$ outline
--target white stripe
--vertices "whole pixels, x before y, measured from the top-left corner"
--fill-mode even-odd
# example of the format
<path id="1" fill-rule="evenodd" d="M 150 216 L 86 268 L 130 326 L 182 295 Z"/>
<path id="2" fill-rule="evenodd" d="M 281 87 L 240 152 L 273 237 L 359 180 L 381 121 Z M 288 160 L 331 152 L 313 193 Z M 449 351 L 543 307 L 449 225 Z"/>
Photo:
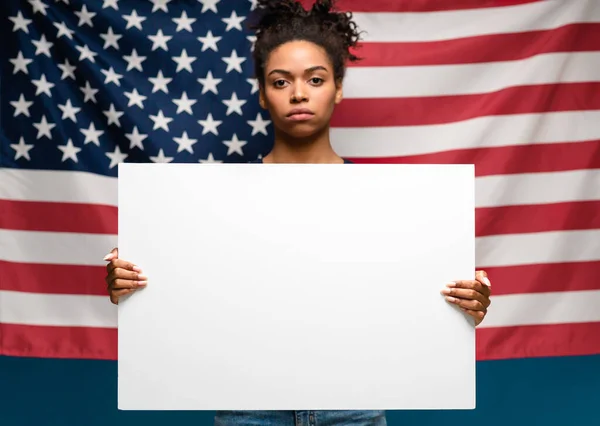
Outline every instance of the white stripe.
<path id="1" fill-rule="evenodd" d="M 366 158 L 415 155 L 463 149 L 552 143 L 562 143 L 572 141 L 600 140 L 600 110 L 593 111 L 577 111 L 483 117 L 453 123 L 436 125 L 357 128 L 332 128 L 331 133 L 333 147 L 339 155 L 352 158 Z"/>
<path id="2" fill-rule="evenodd" d="M 600 200 L 600 169 L 588 169 L 582 170 L 542 173 L 485 176 L 476 178 L 476 207 L 492 207 L 527 204 L 538 204 L 577 201 L 587 201 Z"/>
<path id="3" fill-rule="evenodd" d="M 366 42 L 415 42 L 451 39 L 474 36 L 531 31 L 557 28 L 564 25 L 577 22 L 600 22 L 600 3 L 596 0 L 555 0 L 508 7 L 421 13 L 354 13 L 354 18 L 360 30 L 367 32 L 363 36 Z"/>
<path id="4" fill-rule="evenodd" d="M 0 323 L 54 326 L 82 326 L 116 328 L 118 324 L 117 319 L 117 308 L 109 302 L 108 296 L 60 295 L 25 293 L 9 291 L 0 291 Z M 600 290 L 587 291 L 524 294 L 492 296 L 492 304 L 484 321 L 479 328 L 524 325 L 575 323 L 600 321 Z"/>
<path id="5" fill-rule="evenodd" d="M 479 327 L 481 328 L 526 325 L 596 322 L 600 321 L 600 290 L 592 290 L 590 291 L 556 292 L 548 293 L 523 294 L 492 296 L 492 304 L 485 319 Z"/>
<path id="6" fill-rule="evenodd" d="M 108 296 L 74 295 L 61 295 L 27 293 L 8 291 L 0 291 L 0 323 L 5 323 L 29 325 L 106 327 L 117 328 L 117 308 L 109 300 Z"/>
<path id="7" fill-rule="evenodd" d="M 102 258 L 117 245 L 117 235 L 46 232 L 5 230 L 0 228 L 0 259 L 6 261 L 32 263 L 76 265 L 93 265 L 102 266 L 107 264 Z"/>
<path id="8" fill-rule="evenodd" d="M 476 238 L 476 265 L 483 267 L 504 266 L 529 264 L 600 260 L 600 230 L 565 231 L 502 235 L 481 237 Z M 103 266 L 107 263 L 101 259 L 117 244 L 117 237 L 113 235 L 100 235 L 0 230 L 0 259 L 13 262 L 74 265 L 92 265 Z"/>
<path id="9" fill-rule="evenodd" d="M 28 201 L 66 202 L 100 204 L 117 206 L 117 179 L 87 172 L 73 171 L 58 171 L 24 170 L 4 168 L 0 168 L 0 199 L 6 199 Z"/>
<path id="10" fill-rule="evenodd" d="M 514 234 L 480 237 L 476 238 L 476 266 L 481 267 L 490 267 L 567 262 L 592 261 L 600 260 L 600 229 L 592 230 L 560 231 L 520 234 Z"/>
<path id="11" fill-rule="evenodd" d="M 519 60 L 489 63 L 394 67 L 354 67 L 348 69 L 344 87 L 344 98 L 375 98 L 416 97 L 479 94 L 495 92 L 505 88 L 530 85 L 561 83 L 588 82 L 600 82 L 600 52 L 568 52 L 543 54 Z"/>

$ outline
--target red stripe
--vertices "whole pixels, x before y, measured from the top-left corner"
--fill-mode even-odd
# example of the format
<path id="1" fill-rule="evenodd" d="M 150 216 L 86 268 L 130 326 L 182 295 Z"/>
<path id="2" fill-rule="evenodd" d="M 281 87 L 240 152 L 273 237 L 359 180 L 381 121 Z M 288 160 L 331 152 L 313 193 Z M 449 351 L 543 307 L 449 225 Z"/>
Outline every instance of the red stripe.
<path id="1" fill-rule="evenodd" d="M 489 8 L 519 5 L 536 2 L 541 0 L 454 0 L 452 1 L 444 0 L 347 0 L 338 0 L 336 3 L 340 10 L 347 10 L 355 12 L 427 12 L 456 10 Z M 308 9 L 314 4 L 315 0 L 300 0 L 304 7 Z"/>
<path id="2" fill-rule="evenodd" d="M 477 329 L 477 359 L 482 360 L 562 356 L 588 355 L 600 353 L 600 322 L 592 323 L 562 324 L 488 328 Z"/>
<path id="3" fill-rule="evenodd" d="M 600 259 L 599 261 L 526 265 L 499 267 L 488 267 L 478 264 L 478 268 L 485 269 L 493 283 L 493 295 L 569 291 L 592 290 L 600 290 L 600 281 L 597 277 L 600 266 Z M 0 290 L 48 294 L 71 294 L 104 296 L 108 297 L 104 280 L 106 273 L 105 267 L 93 266 L 61 265 L 29 264 L 0 261 Z"/>
<path id="4" fill-rule="evenodd" d="M 566 83 L 509 87 L 490 93 L 402 98 L 357 98 L 346 99 L 339 104 L 332 117 L 331 126 L 359 128 L 368 127 L 428 125 L 458 122 L 478 117 L 489 116 L 581 110 L 600 110 L 600 82 L 586 82 L 584 83 Z"/>
<path id="5" fill-rule="evenodd" d="M 367 67 L 433 65 L 466 64 L 521 60 L 537 55 L 550 53 L 600 51 L 600 23 L 578 23 L 566 25 L 555 29 L 530 31 L 515 33 L 474 36 L 448 40 L 421 42 L 362 42 L 352 52 L 362 59 L 357 62 L 348 64 L 352 67 Z"/>
<path id="6" fill-rule="evenodd" d="M 0 334 L 2 341 L 0 348 L 0 355 L 52 358 L 99 359 L 117 360 L 117 329 L 109 328 L 74 327 L 59 327 L 6 324 L 0 323 Z"/>
<path id="7" fill-rule="evenodd" d="M 546 144 L 537 144 L 514 146 L 452 150 L 435 153 L 409 156 L 367 158 L 347 157 L 356 163 L 391 164 L 475 164 L 475 172 L 478 177 L 493 175 L 545 172 L 552 172 L 600 168 L 600 140 L 593 141 Z M 445 148 L 441 144 L 440 149 Z"/>
<path id="8" fill-rule="evenodd" d="M 99 295 L 107 296 L 108 299 L 105 281 L 106 269 L 101 266 L 40 264 L 9 262 L 0 260 L 0 290 L 19 291 L 33 293 L 60 294 Z"/>
<path id="9" fill-rule="evenodd" d="M 553 356 L 585 355 L 600 353 L 600 323 L 588 323 L 494 328 L 481 328 L 477 330 L 477 360 L 483 360 Z M 0 334 L 4 342 L 0 348 L 0 355 L 58 358 L 104 359 L 113 360 L 117 359 L 117 329 L 65 327 L 29 326 L 0 323 Z"/>
<path id="10" fill-rule="evenodd" d="M 498 267 L 487 267 L 483 265 L 477 267 L 486 271 L 492 283 L 492 296 L 512 294 L 525 294 L 550 292 L 573 291 L 600 290 L 600 281 L 597 276 L 600 269 L 600 260 L 596 261 L 525 265 Z"/>
<path id="11" fill-rule="evenodd" d="M 117 208 L 113 206 L 69 203 L 38 202 L 6 200 L 0 199 L 0 228 L 15 230 L 85 233 L 117 234 L 118 214 Z"/>
<path id="12" fill-rule="evenodd" d="M 575 230 L 600 229 L 600 201 L 583 201 L 581 202 L 555 203 L 551 204 L 507 206 L 476 209 L 476 235 L 480 237 L 492 235 L 544 232 L 563 230 Z"/>

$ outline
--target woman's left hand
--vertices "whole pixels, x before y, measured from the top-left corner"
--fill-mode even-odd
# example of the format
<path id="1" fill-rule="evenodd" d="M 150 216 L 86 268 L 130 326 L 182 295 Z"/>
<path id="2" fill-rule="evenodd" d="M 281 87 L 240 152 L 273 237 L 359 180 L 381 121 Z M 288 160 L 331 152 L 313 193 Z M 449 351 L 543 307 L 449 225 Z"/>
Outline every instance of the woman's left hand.
<path id="1" fill-rule="evenodd" d="M 491 291 L 491 284 L 485 271 L 476 271 L 476 280 L 467 280 L 457 281 L 447 284 L 441 293 L 446 296 L 446 300 L 460 307 L 460 309 L 475 319 L 475 326 L 479 325 L 483 320 L 491 303 L 490 299 Z"/>

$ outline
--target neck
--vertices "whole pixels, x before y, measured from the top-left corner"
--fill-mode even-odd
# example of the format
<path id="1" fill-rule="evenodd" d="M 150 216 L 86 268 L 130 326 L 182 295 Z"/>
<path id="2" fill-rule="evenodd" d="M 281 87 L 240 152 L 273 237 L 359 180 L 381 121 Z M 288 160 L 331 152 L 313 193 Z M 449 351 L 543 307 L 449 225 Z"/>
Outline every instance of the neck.
<path id="1" fill-rule="evenodd" d="M 343 159 L 336 154 L 331 145 L 329 137 L 329 128 L 325 128 L 320 133 L 304 138 L 295 138 L 281 132 L 276 129 L 273 149 L 263 160 L 264 163 L 295 163 L 318 164 L 332 164 L 343 163 Z"/>

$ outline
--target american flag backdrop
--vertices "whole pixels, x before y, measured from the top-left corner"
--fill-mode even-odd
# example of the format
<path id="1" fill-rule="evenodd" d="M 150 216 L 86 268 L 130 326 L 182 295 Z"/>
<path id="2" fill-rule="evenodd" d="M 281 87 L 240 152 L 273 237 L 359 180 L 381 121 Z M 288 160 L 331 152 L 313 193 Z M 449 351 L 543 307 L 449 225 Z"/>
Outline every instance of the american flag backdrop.
<path id="1" fill-rule="evenodd" d="M 366 59 L 348 68 L 343 100 L 332 121 L 332 140 L 337 153 L 357 163 L 474 163 L 476 167 L 477 268 L 486 269 L 493 283 L 492 307 L 477 333 L 478 360 L 600 353 L 600 50 L 600 0 L 340 0 L 340 8 L 351 10 L 366 39 L 357 53 Z M 60 358 L 116 359 L 117 315 L 106 294 L 104 255 L 117 244 L 117 164 L 121 162 L 248 162 L 268 152 L 273 134 L 268 114 L 259 108 L 251 58 L 254 38 L 244 26 L 256 3 L 248 0 L 3 0 L 0 4 L 0 47 L 2 53 L 0 120 L 0 355 Z M 190 181 L 190 190 L 202 191 Z"/>

